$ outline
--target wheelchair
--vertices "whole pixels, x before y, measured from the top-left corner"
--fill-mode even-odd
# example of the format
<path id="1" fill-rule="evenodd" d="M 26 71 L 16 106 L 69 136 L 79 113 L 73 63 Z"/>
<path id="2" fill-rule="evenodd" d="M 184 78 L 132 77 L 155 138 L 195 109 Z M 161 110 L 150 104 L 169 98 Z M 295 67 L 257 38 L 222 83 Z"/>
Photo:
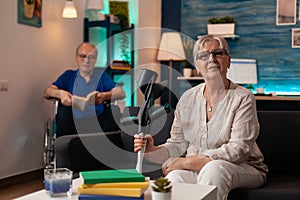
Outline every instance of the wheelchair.
<path id="1" fill-rule="evenodd" d="M 65 106 L 60 103 L 59 99 L 54 99 L 53 109 L 54 109 L 53 116 L 48 119 L 45 123 L 45 145 L 43 158 L 44 160 L 44 168 L 55 168 L 56 165 L 55 160 L 55 156 L 54 145 L 56 138 L 66 135 L 74 135 L 78 134 L 77 128 L 75 125 L 75 121 L 76 121 L 73 117 L 72 111 L 72 107 Z M 114 119 L 112 114 L 113 112 L 115 117 L 116 115 L 119 121 L 121 115 L 121 110 L 116 100 L 112 102 L 110 101 L 104 102 L 105 106 L 105 109 L 102 117 L 104 121 L 102 127 L 103 127 L 103 131 L 108 132 L 120 130 L 118 123 L 114 122 Z M 99 125 L 92 127 L 89 122 L 94 119 L 84 119 L 80 126 L 88 128 L 84 130 L 79 130 L 80 133 L 90 133 L 99 132 Z"/>
<path id="2" fill-rule="evenodd" d="M 56 118 L 59 104 L 59 100 L 58 99 L 54 99 L 53 108 L 53 116 L 51 117 L 45 122 L 45 126 L 44 130 L 45 134 L 44 145 L 44 155 L 43 153 L 44 167 L 47 168 L 54 168 L 55 166 L 55 160 L 54 147 L 54 143 L 56 136 L 57 127 L 56 126 Z"/>

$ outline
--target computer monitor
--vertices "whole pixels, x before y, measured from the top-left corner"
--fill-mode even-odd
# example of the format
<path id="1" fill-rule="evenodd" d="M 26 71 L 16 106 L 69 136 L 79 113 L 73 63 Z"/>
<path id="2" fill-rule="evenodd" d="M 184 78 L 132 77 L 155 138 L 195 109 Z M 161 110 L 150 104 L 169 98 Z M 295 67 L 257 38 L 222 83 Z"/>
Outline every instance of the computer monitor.
<path id="1" fill-rule="evenodd" d="M 228 70 L 227 77 L 234 82 L 238 84 L 257 84 L 257 67 L 256 60 L 254 59 L 241 59 L 231 58 L 231 64 L 229 69 Z"/>

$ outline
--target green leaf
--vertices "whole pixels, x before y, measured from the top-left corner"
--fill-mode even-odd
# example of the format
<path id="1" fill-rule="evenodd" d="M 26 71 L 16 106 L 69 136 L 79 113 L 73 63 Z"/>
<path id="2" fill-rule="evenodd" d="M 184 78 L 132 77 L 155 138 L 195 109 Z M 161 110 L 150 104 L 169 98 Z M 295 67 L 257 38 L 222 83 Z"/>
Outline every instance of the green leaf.
<path id="1" fill-rule="evenodd" d="M 154 186 L 151 186 L 154 191 L 158 192 L 162 192 L 167 193 L 165 192 L 170 192 L 172 188 L 170 180 L 169 182 L 168 179 L 163 177 L 158 177 L 160 178 L 155 179 L 154 184 Z"/>
<path id="2" fill-rule="evenodd" d="M 231 23 L 235 23 L 235 19 L 229 16 L 224 16 L 226 17 L 213 17 L 209 19 L 208 18 L 208 23 L 211 24 L 218 24 Z"/>

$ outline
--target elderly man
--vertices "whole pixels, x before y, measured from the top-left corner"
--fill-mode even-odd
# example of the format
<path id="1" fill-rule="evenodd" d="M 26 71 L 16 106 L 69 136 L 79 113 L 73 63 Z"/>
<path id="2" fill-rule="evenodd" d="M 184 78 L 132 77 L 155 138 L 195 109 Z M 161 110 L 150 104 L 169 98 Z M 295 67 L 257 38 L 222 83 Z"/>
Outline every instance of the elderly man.
<path id="1" fill-rule="evenodd" d="M 77 132 L 74 124 L 73 115 L 77 126 L 78 124 L 87 132 L 95 132 L 92 129 L 88 130 L 88 122 L 95 118 L 97 118 L 100 125 L 103 131 L 111 131 L 115 130 L 117 125 L 113 119 L 114 123 L 108 121 L 108 118 L 111 118 L 112 112 L 106 114 L 104 102 L 124 98 L 125 94 L 124 90 L 116 84 L 104 70 L 100 68 L 95 68 L 95 65 L 97 58 L 98 51 L 94 44 L 87 43 L 81 43 L 76 50 L 76 60 L 78 65 L 78 69 L 74 70 L 69 69 L 59 76 L 60 77 L 44 90 L 44 98 L 55 98 L 59 99 L 62 105 L 66 106 L 66 109 L 73 111 L 68 113 L 68 117 L 63 117 L 64 122 L 58 122 L 58 126 L 57 135 L 73 134 Z M 95 94 L 94 98 L 84 110 L 78 110 L 75 106 L 71 107 L 74 103 L 74 95 L 84 97 L 92 92 Z M 73 127 L 66 130 L 61 130 L 65 124 L 71 124 Z"/>

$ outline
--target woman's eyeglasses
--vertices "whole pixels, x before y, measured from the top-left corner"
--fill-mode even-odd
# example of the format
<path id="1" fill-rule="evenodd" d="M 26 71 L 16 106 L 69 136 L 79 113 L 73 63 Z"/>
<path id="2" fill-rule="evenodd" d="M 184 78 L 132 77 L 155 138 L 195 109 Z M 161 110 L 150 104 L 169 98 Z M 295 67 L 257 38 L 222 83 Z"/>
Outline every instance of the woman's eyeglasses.
<path id="1" fill-rule="evenodd" d="M 220 58 L 224 56 L 224 55 L 228 55 L 227 51 L 225 50 L 227 49 L 217 49 L 210 52 L 208 51 L 203 51 L 198 53 L 196 56 L 196 60 L 205 60 L 209 59 L 211 53 L 214 56 L 212 57 L 219 58 Z"/>

